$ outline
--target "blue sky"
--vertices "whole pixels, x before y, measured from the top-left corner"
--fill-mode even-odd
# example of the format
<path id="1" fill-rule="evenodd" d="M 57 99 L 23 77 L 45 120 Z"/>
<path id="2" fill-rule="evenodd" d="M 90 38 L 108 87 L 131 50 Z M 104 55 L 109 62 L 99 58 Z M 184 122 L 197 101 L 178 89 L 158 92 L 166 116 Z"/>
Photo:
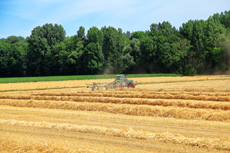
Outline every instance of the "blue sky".
<path id="1" fill-rule="evenodd" d="M 100 28 L 104 26 L 111 26 L 115 28 L 121 28 L 125 32 L 128 30 L 132 32 L 149 30 L 152 23 L 157 23 L 165 21 L 169 21 L 174 26 L 178 29 L 184 23 L 191 19 L 193 20 L 200 19 L 206 20 L 211 15 L 215 13 L 219 13 L 230 10 L 230 0 L 0 0 L 0 38 L 6 38 L 13 35 L 26 37 L 30 36 L 31 32 L 35 27 L 50 23 L 62 25 L 66 32 L 66 36 L 72 36 L 76 34 L 80 26 L 84 27 L 87 33 L 88 29 L 93 26 Z"/>

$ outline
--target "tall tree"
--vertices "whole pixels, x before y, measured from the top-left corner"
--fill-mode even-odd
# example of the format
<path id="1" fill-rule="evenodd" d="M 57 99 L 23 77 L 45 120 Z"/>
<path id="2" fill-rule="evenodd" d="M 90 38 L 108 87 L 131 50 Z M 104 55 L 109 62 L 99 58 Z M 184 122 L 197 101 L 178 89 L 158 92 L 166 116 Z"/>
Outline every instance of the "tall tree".
<path id="1" fill-rule="evenodd" d="M 122 67 L 124 68 L 122 68 L 125 73 L 134 72 L 134 69 L 137 69 L 137 64 L 139 63 L 140 59 L 140 43 L 139 39 L 134 38 L 130 41 L 130 45 L 129 43 L 126 47 L 125 46 L 123 50 L 122 63 L 123 64 Z"/>
<path id="2" fill-rule="evenodd" d="M 83 62 L 82 65 L 85 74 L 96 74 L 102 70 L 104 62 L 104 58 L 101 47 L 99 44 L 100 43 L 92 43 L 94 42 L 90 43 L 85 47 L 82 58 L 83 58 L 82 61 Z"/>
<path id="3" fill-rule="evenodd" d="M 129 31 L 125 32 L 123 32 L 126 38 L 127 36 L 127 38 L 131 37 L 132 33 Z"/>
<path id="4" fill-rule="evenodd" d="M 82 26 L 78 28 L 80 29 L 77 31 L 77 36 L 82 39 L 85 39 L 85 28 Z"/>
<path id="5" fill-rule="evenodd" d="M 136 63 L 138 63 L 140 59 L 141 54 L 140 47 L 140 40 L 139 39 L 133 38 L 130 43 L 130 47 L 133 49 L 130 51 L 130 55 L 133 56 L 135 64 Z"/>
<path id="6" fill-rule="evenodd" d="M 163 23 L 153 24 L 150 26 L 150 30 L 151 31 L 147 32 L 151 39 L 153 40 L 155 48 L 154 51 L 154 57 L 152 57 L 152 61 L 155 61 L 153 62 L 149 61 L 149 63 L 155 63 L 150 65 L 154 66 L 153 65 L 157 68 L 155 71 L 157 70 L 158 72 L 163 70 L 163 72 L 170 72 L 172 73 L 174 69 L 174 54 L 172 48 L 172 44 L 178 41 L 180 38 L 181 37 L 179 33 L 176 29 L 176 28 L 172 26 L 169 22 L 161 22 Z"/>
<path id="7" fill-rule="evenodd" d="M 125 45 L 125 37 L 121 29 L 116 30 L 115 28 L 111 27 L 105 28 L 107 27 L 104 27 L 101 29 L 104 35 L 103 46 L 103 48 L 102 49 L 105 60 L 105 68 L 108 69 L 113 73 L 118 73 L 121 71 L 122 65 L 122 51 Z"/>
<path id="8" fill-rule="evenodd" d="M 50 53 L 50 49 L 52 49 L 54 45 L 63 41 L 65 37 L 65 33 L 64 28 L 60 25 L 54 24 L 56 25 L 50 24 L 46 24 L 41 27 L 39 26 L 33 29 L 31 34 L 29 38 L 28 37 L 29 49 L 27 59 L 28 59 L 27 68 L 28 75 L 45 75 L 45 71 L 49 71 L 49 67 L 46 67 L 51 64 L 45 63 L 45 61 L 48 62 L 50 61 L 46 60 L 47 56 L 51 55 Z"/>
<path id="9" fill-rule="evenodd" d="M 0 43 L 0 77 L 6 77 L 8 73 L 8 67 L 9 55 L 9 51 L 11 48 L 10 44 L 6 43 Z"/>
<path id="10" fill-rule="evenodd" d="M 145 33 L 142 31 L 137 31 L 131 34 L 133 35 L 130 36 L 130 40 L 132 40 L 134 38 L 141 40 L 140 41 L 145 37 Z"/>
<path id="11" fill-rule="evenodd" d="M 21 42 L 17 43 L 11 44 L 11 48 L 9 53 L 8 70 L 8 76 L 19 77 L 25 76 L 26 72 L 26 54 L 28 50 L 28 43 L 24 42 Z"/>
<path id="12" fill-rule="evenodd" d="M 141 40 L 140 45 L 140 63 L 139 63 L 143 70 L 144 69 L 146 72 L 151 73 L 152 70 L 155 69 L 156 60 L 157 44 L 155 43 L 158 43 L 149 37 L 145 37 Z"/>
<path id="13" fill-rule="evenodd" d="M 179 31 L 181 35 L 183 35 L 186 39 L 191 40 L 192 40 L 193 30 L 193 26 L 195 22 L 196 21 L 190 20 L 187 22 L 182 24 L 182 27 L 180 27 Z"/>
<path id="14" fill-rule="evenodd" d="M 178 41 L 171 44 L 172 48 L 171 52 L 170 61 L 169 59 L 171 65 L 167 65 L 171 67 L 171 72 L 175 73 L 184 74 L 186 73 L 188 75 L 194 75 L 194 70 L 192 68 L 194 67 L 191 65 L 196 64 L 191 60 L 192 58 L 190 52 L 191 52 L 191 48 L 190 41 L 186 40 L 188 39 L 183 39 L 178 40 Z"/>
<path id="15" fill-rule="evenodd" d="M 221 21 L 220 22 L 226 29 L 230 27 L 230 9 L 229 11 L 225 10 L 227 11 L 221 12 L 221 14 L 217 13 L 212 16 L 208 17 L 211 18 L 213 18 L 215 20 Z"/>
<path id="16" fill-rule="evenodd" d="M 95 43 L 99 43 L 101 47 L 102 45 L 103 47 L 103 32 L 96 27 L 93 27 L 89 29 L 87 33 L 87 35 L 88 43 L 92 43 L 91 42 Z"/>
<path id="17" fill-rule="evenodd" d="M 78 42 L 76 42 L 76 36 L 69 37 L 67 37 L 64 41 L 60 43 L 55 45 L 51 51 L 51 56 L 52 66 L 51 70 L 53 75 L 70 75 L 83 74 L 81 67 L 81 65 L 80 65 L 82 61 L 81 57 L 83 53 L 84 46 L 83 41 L 78 40 Z"/>
<path id="18" fill-rule="evenodd" d="M 193 27 L 193 31 L 192 35 L 191 44 L 193 48 L 191 49 L 193 50 L 195 54 L 195 58 L 200 60 L 197 60 L 196 67 L 195 69 L 199 71 L 197 72 L 203 72 L 205 68 L 205 49 L 205 38 L 206 40 L 205 32 L 204 28 L 206 27 L 206 22 L 203 20 L 195 20 Z"/>
<path id="19" fill-rule="evenodd" d="M 24 42 L 25 40 L 26 39 L 21 36 L 16 37 L 18 36 L 9 36 L 8 38 L 7 36 L 6 42 L 11 44 Z"/>
<path id="20" fill-rule="evenodd" d="M 219 36 L 224 33 L 225 29 L 222 26 L 218 20 L 215 20 L 211 18 L 210 18 L 206 21 L 207 23 L 205 29 L 204 28 L 206 38 L 204 44 L 205 42 L 205 53 L 206 67 L 208 67 L 212 69 L 216 67 L 216 65 L 221 61 L 216 60 L 217 57 L 222 55 L 222 50 L 221 48 L 217 48 L 216 43 L 216 41 L 218 41 Z"/>

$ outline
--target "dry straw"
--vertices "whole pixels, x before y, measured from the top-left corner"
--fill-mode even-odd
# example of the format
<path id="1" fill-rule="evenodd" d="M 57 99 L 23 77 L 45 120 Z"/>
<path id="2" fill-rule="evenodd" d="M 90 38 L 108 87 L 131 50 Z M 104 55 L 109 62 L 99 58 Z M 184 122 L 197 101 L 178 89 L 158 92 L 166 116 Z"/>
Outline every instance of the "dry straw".
<path id="1" fill-rule="evenodd" d="M 108 128 L 99 126 L 94 126 L 80 125 L 64 123 L 39 122 L 34 122 L 11 120 L 2 120 L 4 119 L 0 120 L 0 124 L 17 126 L 30 127 L 47 129 L 60 130 L 65 130 L 74 132 L 89 133 L 99 134 L 104 135 L 129 138 L 143 139 L 147 139 L 165 142 L 171 142 L 171 143 L 187 145 L 202 147 L 213 149 L 230 150 L 230 139 L 204 138 L 194 137 L 196 138 L 189 138 L 184 136 L 180 134 L 164 133 L 154 133 L 143 131 L 136 131 L 131 128 L 127 129 Z"/>
<path id="2" fill-rule="evenodd" d="M 133 115 L 140 116 L 166 117 L 176 118 L 183 119 L 190 119 L 203 120 L 216 121 L 229 122 L 230 120 L 230 111 L 217 110 L 207 109 L 196 109 L 188 108 L 172 107 L 156 106 L 140 105 L 120 104 L 100 103 L 76 102 L 72 102 L 64 101 L 66 102 L 56 101 L 52 101 L 30 100 L 17 100 L 9 99 L 11 100 L 6 99 L 8 100 L 0 100 L 0 105 L 4 105 L 20 107 L 27 107 L 44 108 L 57 109 L 85 111 L 100 111 L 117 114 Z"/>
<path id="3" fill-rule="evenodd" d="M 228 93 L 220 93 L 212 94 L 194 93 L 186 94 L 180 93 L 182 94 L 176 93 L 142 93 L 138 92 L 126 94 L 129 92 L 122 92 L 124 93 L 116 92 L 80 92 L 78 93 L 47 93 L 28 95 L 20 95 L 0 94 L 0 99 L 19 99 L 44 100 L 61 101 L 65 101 L 88 102 L 110 103 L 119 104 L 132 104 L 139 105 L 166 106 L 183 107 L 192 108 L 213 109 L 230 110 L 230 102 L 224 102 L 230 98 Z M 176 100 L 170 100 L 174 98 Z M 205 101 L 207 100 L 213 100 L 211 101 Z M 212 102 L 217 101 L 219 102 Z"/>
<path id="4" fill-rule="evenodd" d="M 214 101 L 225 101 L 230 102 L 230 93 L 217 93 L 213 94 L 209 93 L 202 93 L 204 92 L 199 93 L 195 92 L 191 93 L 179 92 L 142 92 L 138 91 L 128 92 L 120 92 L 122 91 L 115 92 L 117 91 L 111 92 L 102 91 L 98 92 L 88 92 L 68 93 L 51 93 L 35 94 L 30 96 L 82 96 L 101 97 L 108 97 L 127 98 L 139 98 L 158 99 L 176 99 L 195 100 Z"/>
<path id="5" fill-rule="evenodd" d="M 52 145 L 54 144 L 42 143 L 39 142 L 33 143 L 25 141 L 20 141 L 12 139 L 0 138 L 0 152 L 12 152 L 29 153 L 39 152 L 54 153 L 61 153 L 65 152 L 72 153 L 94 153 L 97 151 L 89 150 L 77 149 L 79 150 L 70 149 L 62 147 L 59 146 L 59 147 Z M 25 123 L 24 125 L 21 126 L 25 126 Z"/>

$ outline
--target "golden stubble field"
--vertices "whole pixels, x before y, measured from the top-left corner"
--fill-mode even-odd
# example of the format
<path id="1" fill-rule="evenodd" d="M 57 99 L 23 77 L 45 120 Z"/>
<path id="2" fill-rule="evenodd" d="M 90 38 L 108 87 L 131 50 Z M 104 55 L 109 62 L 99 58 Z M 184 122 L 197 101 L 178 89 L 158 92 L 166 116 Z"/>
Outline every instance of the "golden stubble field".
<path id="1" fill-rule="evenodd" d="M 230 76 L 196 76 L 194 77 L 163 77 L 141 78 L 131 78 L 139 83 L 133 90 L 128 88 L 109 90 L 100 90 L 92 92 L 90 88 L 86 88 L 86 84 L 94 82 L 106 82 L 113 81 L 113 79 L 103 80 L 87 80 L 71 81 L 49 82 L 23 83 L 0 84 L 0 152 L 230 152 Z"/>

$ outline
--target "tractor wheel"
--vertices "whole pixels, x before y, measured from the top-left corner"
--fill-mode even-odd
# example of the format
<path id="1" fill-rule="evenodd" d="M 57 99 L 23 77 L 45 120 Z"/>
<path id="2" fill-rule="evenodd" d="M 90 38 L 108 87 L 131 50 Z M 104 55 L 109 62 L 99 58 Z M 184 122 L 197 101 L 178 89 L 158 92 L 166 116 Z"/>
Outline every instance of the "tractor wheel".
<path id="1" fill-rule="evenodd" d="M 119 86 L 116 88 L 121 89 L 122 88 L 122 84 L 121 83 L 117 85 Z"/>
<path id="2" fill-rule="evenodd" d="M 135 84 L 131 83 L 129 83 L 128 86 L 130 88 L 135 88 Z"/>

